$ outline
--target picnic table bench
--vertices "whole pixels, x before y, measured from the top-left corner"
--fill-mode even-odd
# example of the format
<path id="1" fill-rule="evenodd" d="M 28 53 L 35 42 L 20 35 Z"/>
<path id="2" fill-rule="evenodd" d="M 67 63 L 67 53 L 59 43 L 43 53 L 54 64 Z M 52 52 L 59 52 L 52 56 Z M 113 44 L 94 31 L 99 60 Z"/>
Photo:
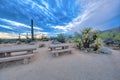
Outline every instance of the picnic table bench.
<path id="1" fill-rule="evenodd" d="M 49 45 L 49 47 L 51 51 L 52 54 L 56 56 L 59 56 L 59 54 L 64 53 L 66 52 L 71 53 L 72 50 L 69 48 L 70 44 L 58 44 L 54 45 L 53 44 Z"/>
<path id="2" fill-rule="evenodd" d="M 33 50 L 36 50 L 36 46 L 30 45 L 22 46 L 24 45 L 17 45 L 19 46 L 7 47 L 0 48 L 0 63 L 3 62 L 11 61 L 16 60 L 22 60 L 23 58 L 23 63 L 25 64 L 29 62 L 29 60 L 33 55 L 34 57 Z M 25 54 L 13 56 L 11 53 L 16 52 L 23 52 L 26 51 L 26 53 Z"/>

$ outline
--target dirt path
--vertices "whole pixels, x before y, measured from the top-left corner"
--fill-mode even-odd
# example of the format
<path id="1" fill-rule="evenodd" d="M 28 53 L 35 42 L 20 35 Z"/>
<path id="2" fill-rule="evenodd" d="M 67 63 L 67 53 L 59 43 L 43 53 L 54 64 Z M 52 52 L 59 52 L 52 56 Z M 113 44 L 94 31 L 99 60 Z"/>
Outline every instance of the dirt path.
<path id="1" fill-rule="evenodd" d="M 73 52 L 73 54 L 63 55 L 59 57 L 52 57 L 47 47 L 43 47 L 45 48 L 38 48 L 36 53 L 35 60 L 28 64 L 24 65 L 23 64 L 15 65 L 8 67 L 0 69 L 0 80 L 120 80 L 120 52 L 116 51 L 113 51 L 113 53 L 108 55 L 106 54 L 85 53 L 84 53 L 74 49 Z"/>

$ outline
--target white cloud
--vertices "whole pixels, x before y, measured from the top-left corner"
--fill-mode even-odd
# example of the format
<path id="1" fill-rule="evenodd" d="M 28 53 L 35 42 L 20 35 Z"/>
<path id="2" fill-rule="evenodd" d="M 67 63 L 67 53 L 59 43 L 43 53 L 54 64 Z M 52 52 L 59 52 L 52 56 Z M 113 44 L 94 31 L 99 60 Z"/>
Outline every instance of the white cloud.
<path id="1" fill-rule="evenodd" d="M 43 6 L 44 4 L 46 8 L 49 9 L 49 7 L 48 3 L 44 0 L 42 0 Z"/>
<path id="2" fill-rule="evenodd" d="M 7 39 L 14 38 L 18 38 L 18 35 L 8 33 L 2 32 L 0 32 L 0 38 L 4 38 L 6 39 L 9 38 Z"/>
<path id="3" fill-rule="evenodd" d="M 14 21 L 2 18 L 0 18 L 0 20 L 13 26 L 21 27 L 30 28 L 31 28 L 31 27 L 25 24 Z M 43 30 L 43 29 L 35 26 L 34 29 L 39 30 Z M 5 26 L 4 25 L 4 27 L 5 27 Z"/>
<path id="4" fill-rule="evenodd" d="M 88 6 L 84 7 L 84 11 L 81 13 L 80 14 L 77 18 L 73 19 L 73 21 L 72 21 L 65 26 L 52 26 L 52 28 L 62 30 L 65 32 L 66 32 L 72 29 L 73 28 L 77 27 L 79 25 L 89 18 L 89 16 L 90 12 L 91 12 L 97 8 L 95 6 L 97 5 L 96 1 L 95 3 L 90 3 L 86 5 Z M 92 7 L 93 7 L 93 8 L 92 9 Z"/>
<path id="5" fill-rule="evenodd" d="M 120 6 L 120 1 L 118 0 L 114 1 L 110 0 L 106 0 L 102 1 L 104 0 L 101 0 L 97 1 L 91 1 L 88 3 L 84 3 L 84 5 L 82 5 L 82 12 L 80 12 L 79 16 L 74 19 L 69 23 L 65 26 L 52 26 L 52 28 L 60 30 L 63 30 L 65 32 L 70 32 L 68 31 L 73 32 L 79 31 L 86 27 L 90 27 L 94 29 L 95 31 L 95 29 L 99 29 L 99 30 L 103 29 L 106 25 L 104 25 L 102 24 L 109 23 L 109 20 L 113 18 L 117 15 L 120 15 L 120 13 L 118 13 L 118 9 Z M 80 5 L 82 3 L 81 1 Z"/>
<path id="6" fill-rule="evenodd" d="M 11 26 L 1 25 L 0 26 L 0 27 L 12 30 L 14 30 Z"/>
<path id="7" fill-rule="evenodd" d="M 46 16 L 50 17 L 51 18 L 51 17 L 54 17 L 55 18 L 55 16 L 53 15 L 53 13 L 51 12 L 50 8 L 47 2 L 43 0 L 42 0 L 42 3 L 44 6 L 40 5 L 34 1 L 32 0 L 25 0 L 25 1 L 21 1 L 26 4 L 28 5 L 28 4 L 31 5 L 31 8 L 33 8 L 34 10 L 37 10 L 37 11 L 42 11 L 42 13 L 46 14 Z M 45 6 L 45 7 L 44 7 Z"/>

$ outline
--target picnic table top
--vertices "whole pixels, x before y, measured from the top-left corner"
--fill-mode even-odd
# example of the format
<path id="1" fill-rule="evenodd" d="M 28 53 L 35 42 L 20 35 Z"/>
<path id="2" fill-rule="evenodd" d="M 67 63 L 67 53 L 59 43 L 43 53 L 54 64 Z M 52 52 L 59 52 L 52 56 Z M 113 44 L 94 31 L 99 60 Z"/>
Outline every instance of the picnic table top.
<path id="1" fill-rule="evenodd" d="M 13 46 L 9 47 L 11 46 L 7 47 L 0 48 L 0 53 L 13 52 L 25 51 L 30 50 L 35 50 L 37 47 L 33 45 L 16 45 L 18 46 Z"/>
<path id="2" fill-rule="evenodd" d="M 57 47 L 66 46 L 70 46 L 70 44 L 65 43 L 63 44 L 50 44 L 49 47 Z"/>

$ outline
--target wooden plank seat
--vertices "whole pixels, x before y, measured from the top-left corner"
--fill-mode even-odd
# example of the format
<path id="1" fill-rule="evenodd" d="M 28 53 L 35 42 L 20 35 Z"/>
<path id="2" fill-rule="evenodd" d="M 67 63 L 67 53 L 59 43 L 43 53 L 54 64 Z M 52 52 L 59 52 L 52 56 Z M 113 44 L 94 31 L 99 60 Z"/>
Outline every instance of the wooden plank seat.
<path id="1" fill-rule="evenodd" d="M 52 54 L 56 56 L 59 56 L 60 53 L 64 53 L 65 52 L 71 53 L 72 50 L 70 49 L 63 49 L 61 50 L 51 51 Z"/>
<path id="2" fill-rule="evenodd" d="M 35 55 L 33 54 L 24 54 L 26 55 L 13 56 L 0 58 L 0 62 L 6 62 L 16 60 L 22 60 L 23 58 L 23 63 L 25 64 L 29 62 L 29 59 L 33 56 Z"/>

